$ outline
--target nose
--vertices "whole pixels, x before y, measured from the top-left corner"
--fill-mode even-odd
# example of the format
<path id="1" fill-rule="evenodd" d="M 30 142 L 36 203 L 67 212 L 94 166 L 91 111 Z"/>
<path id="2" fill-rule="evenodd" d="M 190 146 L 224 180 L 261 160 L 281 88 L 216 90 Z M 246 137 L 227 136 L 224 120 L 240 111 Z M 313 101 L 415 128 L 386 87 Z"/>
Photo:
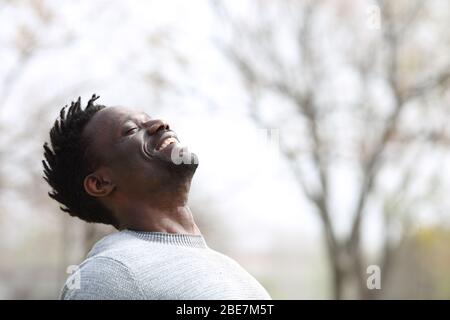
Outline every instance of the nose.
<path id="1" fill-rule="evenodd" d="M 159 119 L 152 119 L 146 123 L 147 129 L 147 131 L 149 135 L 153 135 L 154 134 L 160 130 L 169 130 L 170 128 L 168 124 L 165 120 Z"/>

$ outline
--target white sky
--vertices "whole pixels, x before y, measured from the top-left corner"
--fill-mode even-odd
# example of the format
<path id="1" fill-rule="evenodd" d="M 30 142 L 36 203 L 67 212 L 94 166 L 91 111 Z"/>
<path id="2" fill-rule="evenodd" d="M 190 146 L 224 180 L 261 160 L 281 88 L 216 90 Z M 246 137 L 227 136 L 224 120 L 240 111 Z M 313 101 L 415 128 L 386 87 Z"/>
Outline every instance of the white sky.
<path id="1" fill-rule="evenodd" d="M 61 104 L 81 94 L 85 100 L 94 92 L 102 96 L 99 102 L 108 105 L 124 105 L 142 109 L 152 116 L 166 118 L 185 143 L 199 156 L 200 164 L 192 188 L 192 201 L 207 201 L 212 214 L 225 221 L 235 233 L 237 242 L 252 248 L 264 247 L 280 234 L 299 234 L 310 240 L 319 237 L 320 225 L 304 198 L 286 163 L 281 158 L 270 161 L 267 150 L 261 147 L 258 129 L 248 116 L 245 104 L 246 96 L 233 69 L 218 51 L 212 40 L 225 35 L 209 9 L 207 1 L 85 1 L 72 2 L 46 1 L 58 15 L 54 26 L 36 26 L 50 48 L 41 50 L 28 64 L 0 115 L 8 121 L 11 130 L 17 129 L 16 120 L 23 114 L 31 97 L 37 106 L 56 96 Z M 339 230 L 347 228 L 349 206 L 355 195 L 354 185 L 341 185 L 352 172 L 352 168 L 337 169 L 334 203 Z M 142 73 L 150 74 L 158 70 L 177 91 L 160 97 L 143 80 Z M 27 12 L 3 10 L 0 14 L 0 41 L 9 41 L 11 33 L 9 21 L 22 21 L 29 24 Z M 377 242 L 379 221 L 369 218 L 365 228 L 370 242 Z M 163 43 L 159 48 L 150 48 L 148 34 L 155 33 L 169 33 L 168 41 L 154 36 L 153 41 Z M 175 63 L 172 47 L 186 57 L 188 64 L 184 69 Z M 0 71 L 4 71 L 15 59 L 4 47 L 0 58 L 9 63 L 0 65 Z M 341 85 L 354 84 L 354 78 L 342 76 Z M 68 29 L 70 42 L 61 46 L 61 35 L 66 35 Z M 55 116 L 60 106 L 52 105 Z M 281 127 L 280 135 L 286 134 Z"/>

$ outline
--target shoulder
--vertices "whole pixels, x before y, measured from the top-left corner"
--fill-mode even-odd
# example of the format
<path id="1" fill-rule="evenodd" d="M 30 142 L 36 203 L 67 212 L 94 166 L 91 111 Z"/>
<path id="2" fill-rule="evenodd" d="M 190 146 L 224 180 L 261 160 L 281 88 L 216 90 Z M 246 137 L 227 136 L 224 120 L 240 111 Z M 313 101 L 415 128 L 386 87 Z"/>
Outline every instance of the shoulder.
<path id="1" fill-rule="evenodd" d="M 267 291 L 257 279 L 251 274 L 239 263 L 235 260 L 229 256 L 214 250 L 210 249 L 209 251 L 212 256 L 214 256 L 216 261 L 222 266 L 221 268 L 227 276 L 227 279 L 238 279 L 242 292 L 247 292 L 248 296 L 253 298 L 251 299 L 271 299 L 271 298 Z"/>
<path id="2" fill-rule="evenodd" d="M 75 267 L 72 274 L 68 278 L 61 292 L 60 298 L 65 300 L 78 299 L 142 299 L 142 294 L 132 270 L 122 262 L 107 256 L 97 255 L 84 261 L 79 267 Z"/>
<path id="3" fill-rule="evenodd" d="M 243 269 L 241 265 L 235 260 L 229 256 L 223 253 L 217 251 L 213 249 L 209 248 L 208 251 L 209 253 L 213 258 L 218 260 L 235 267 L 238 268 Z"/>
<path id="4" fill-rule="evenodd" d="M 140 242 L 134 237 L 123 231 L 119 232 L 115 232 L 104 237 L 95 244 L 90 251 L 87 256 L 89 258 L 101 254 L 106 255 L 104 254 L 112 250 L 117 251 L 115 250 L 125 249 L 131 246 L 135 245 Z"/>

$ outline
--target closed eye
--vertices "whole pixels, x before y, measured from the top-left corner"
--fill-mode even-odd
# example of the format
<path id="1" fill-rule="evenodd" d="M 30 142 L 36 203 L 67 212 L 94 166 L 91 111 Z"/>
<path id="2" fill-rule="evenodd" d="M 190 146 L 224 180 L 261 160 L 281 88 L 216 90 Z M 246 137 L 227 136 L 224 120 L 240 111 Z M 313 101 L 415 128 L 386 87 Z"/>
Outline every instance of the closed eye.
<path id="1" fill-rule="evenodd" d="M 125 133 L 126 135 L 130 135 L 136 132 L 137 130 L 138 132 L 138 128 L 137 127 L 134 127 L 127 129 Z"/>

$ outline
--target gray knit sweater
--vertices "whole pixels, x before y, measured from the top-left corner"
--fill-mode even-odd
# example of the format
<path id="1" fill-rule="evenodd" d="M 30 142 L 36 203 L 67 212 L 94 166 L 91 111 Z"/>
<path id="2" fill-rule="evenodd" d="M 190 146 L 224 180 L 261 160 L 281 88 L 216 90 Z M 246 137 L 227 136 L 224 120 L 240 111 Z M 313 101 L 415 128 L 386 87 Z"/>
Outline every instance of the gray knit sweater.
<path id="1" fill-rule="evenodd" d="M 137 232 L 129 230 L 125 230 L 107 236 L 95 244 L 85 260 L 79 267 L 67 280 L 61 292 L 61 299 L 271 299 L 266 290 L 248 273 L 236 262 L 230 258 L 209 248 L 201 235 L 174 234 L 155 232 Z"/>

